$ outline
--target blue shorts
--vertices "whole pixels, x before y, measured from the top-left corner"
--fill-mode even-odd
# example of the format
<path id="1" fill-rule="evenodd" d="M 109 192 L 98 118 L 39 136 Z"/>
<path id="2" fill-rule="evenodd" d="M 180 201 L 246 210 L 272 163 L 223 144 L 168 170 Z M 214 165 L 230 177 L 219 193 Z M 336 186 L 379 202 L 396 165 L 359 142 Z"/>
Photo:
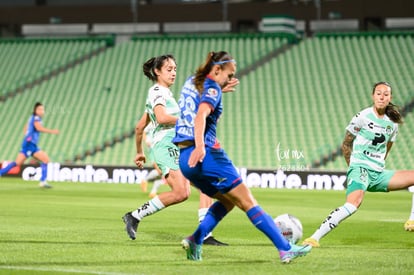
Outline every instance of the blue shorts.
<path id="1" fill-rule="evenodd" d="M 22 148 L 20 152 L 24 154 L 27 159 L 37 152 L 41 150 L 36 146 L 38 145 L 28 141 L 23 141 L 22 146 Z"/>
<path id="2" fill-rule="evenodd" d="M 231 161 L 223 149 L 214 149 L 206 146 L 206 154 L 202 163 L 198 163 L 195 167 L 191 168 L 188 165 L 188 161 L 191 153 L 194 149 L 194 146 L 184 148 L 180 149 L 180 156 L 179 160 L 180 168 L 184 176 L 191 181 L 193 185 L 200 189 L 205 194 L 211 197 L 219 192 L 225 194 L 237 186 L 242 183 L 242 179 Z"/>

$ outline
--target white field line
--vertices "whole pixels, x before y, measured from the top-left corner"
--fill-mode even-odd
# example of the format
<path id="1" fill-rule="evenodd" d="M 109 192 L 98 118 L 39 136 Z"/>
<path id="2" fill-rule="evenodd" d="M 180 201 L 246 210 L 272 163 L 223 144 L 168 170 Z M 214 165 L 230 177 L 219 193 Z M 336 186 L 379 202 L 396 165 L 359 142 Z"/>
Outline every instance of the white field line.
<path id="1" fill-rule="evenodd" d="M 0 266 L 0 270 L 22 270 L 31 271 L 29 270 L 36 271 L 54 272 L 71 273 L 87 274 L 104 275 L 132 275 L 132 273 L 128 273 L 108 272 L 93 271 L 81 270 L 72 269 L 54 268 L 37 267 L 33 266 Z"/>

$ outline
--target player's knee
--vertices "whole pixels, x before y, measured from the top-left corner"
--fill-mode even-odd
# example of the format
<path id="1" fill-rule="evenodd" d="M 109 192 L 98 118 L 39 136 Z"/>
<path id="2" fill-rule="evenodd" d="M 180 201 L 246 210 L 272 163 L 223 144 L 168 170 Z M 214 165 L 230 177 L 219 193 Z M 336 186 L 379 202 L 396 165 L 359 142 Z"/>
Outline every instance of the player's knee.
<path id="1" fill-rule="evenodd" d="M 174 193 L 174 199 L 177 203 L 182 202 L 188 199 L 191 191 L 183 189 L 181 190 L 174 190 L 173 195 Z"/>
<path id="2" fill-rule="evenodd" d="M 190 190 L 189 186 L 185 185 L 181 185 L 175 184 L 172 189 L 172 194 L 175 202 L 178 203 L 187 200 L 190 195 Z"/>

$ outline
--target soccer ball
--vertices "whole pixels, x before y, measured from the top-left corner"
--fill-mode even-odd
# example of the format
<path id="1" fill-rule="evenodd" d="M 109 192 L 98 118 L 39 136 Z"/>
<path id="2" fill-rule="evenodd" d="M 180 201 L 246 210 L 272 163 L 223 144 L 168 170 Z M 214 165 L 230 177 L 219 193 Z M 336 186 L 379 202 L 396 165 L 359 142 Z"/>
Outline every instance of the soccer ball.
<path id="1" fill-rule="evenodd" d="M 276 225 L 280 230 L 283 236 L 289 241 L 295 244 L 302 238 L 303 234 L 303 228 L 301 223 L 299 219 L 296 217 L 292 215 L 288 214 L 284 214 L 277 216 L 274 220 L 274 221 Z"/>

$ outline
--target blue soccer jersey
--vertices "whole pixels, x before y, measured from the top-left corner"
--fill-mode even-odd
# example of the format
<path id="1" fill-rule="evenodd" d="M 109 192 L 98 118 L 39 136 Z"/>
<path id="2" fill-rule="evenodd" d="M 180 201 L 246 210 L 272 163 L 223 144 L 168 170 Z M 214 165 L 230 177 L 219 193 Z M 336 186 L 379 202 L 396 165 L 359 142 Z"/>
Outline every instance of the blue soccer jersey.
<path id="1" fill-rule="evenodd" d="M 214 81 L 208 78 L 205 79 L 202 95 L 197 91 L 193 82 L 193 77 L 189 77 L 186 81 L 181 91 L 179 102 L 179 106 L 181 110 L 180 116 L 176 124 L 176 135 L 172 142 L 177 143 L 187 141 L 194 141 L 194 121 L 200 104 L 204 102 L 210 104 L 212 111 L 206 120 L 206 125 L 204 137 L 205 145 L 211 147 L 217 147 L 218 143 L 216 137 L 217 122 L 223 110 L 222 103 L 222 92 L 220 86 Z"/>
<path id="2" fill-rule="evenodd" d="M 41 123 L 42 122 L 40 117 L 36 115 L 31 115 L 28 121 L 26 133 L 24 137 L 24 141 L 26 142 L 30 142 L 34 144 L 38 144 L 39 139 L 40 135 L 40 132 L 36 130 L 34 123 L 37 121 Z"/>

